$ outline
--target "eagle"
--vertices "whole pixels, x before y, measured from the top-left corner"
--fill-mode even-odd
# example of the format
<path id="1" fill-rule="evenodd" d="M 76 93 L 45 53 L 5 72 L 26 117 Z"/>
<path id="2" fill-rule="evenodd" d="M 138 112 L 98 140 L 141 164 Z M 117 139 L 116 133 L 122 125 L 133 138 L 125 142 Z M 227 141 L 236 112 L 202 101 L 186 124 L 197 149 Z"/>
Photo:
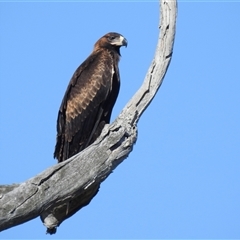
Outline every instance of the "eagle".
<path id="1" fill-rule="evenodd" d="M 119 92 L 120 84 L 120 77 L 118 65 L 120 58 L 120 47 L 127 46 L 127 39 L 120 34 L 115 32 L 110 32 L 99 39 L 95 44 L 92 52 L 88 58 L 76 69 L 69 83 L 58 112 L 57 123 L 57 132 L 54 156 L 60 162 L 64 161 L 69 158 L 78 153 L 93 143 L 100 134 L 105 124 L 110 122 L 111 113 Z M 72 199 L 67 203 L 54 209 L 55 217 L 57 216 L 58 220 L 58 226 L 66 219 L 70 217 L 83 207 L 89 204 L 92 199 L 97 193 L 101 183 L 95 182 L 85 191 Z M 56 231 L 56 227 L 47 228 L 47 233 L 54 234 Z"/>
<path id="2" fill-rule="evenodd" d="M 110 122 L 111 113 L 119 92 L 120 84 L 120 77 L 118 65 L 120 58 L 120 47 L 127 46 L 127 39 L 120 34 L 115 32 L 110 32 L 101 37 L 95 44 L 92 52 L 88 58 L 76 69 L 70 81 L 64 96 L 58 113 L 57 124 L 57 131 L 56 144 L 54 154 L 54 158 L 57 158 L 58 162 L 61 162 L 80 152 L 94 142 L 101 132 L 105 124 Z"/>

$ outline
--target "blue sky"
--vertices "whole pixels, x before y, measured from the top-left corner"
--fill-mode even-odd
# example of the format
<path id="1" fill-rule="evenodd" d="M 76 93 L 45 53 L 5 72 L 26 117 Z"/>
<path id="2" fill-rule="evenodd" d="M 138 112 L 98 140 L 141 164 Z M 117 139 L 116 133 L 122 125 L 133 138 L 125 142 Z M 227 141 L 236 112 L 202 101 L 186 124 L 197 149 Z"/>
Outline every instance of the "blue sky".
<path id="1" fill-rule="evenodd" d="M 172 61 L 159 92 L 142 116 L 138 125 L 138 139 L 132 153 L 102 184 L 100 191 L 90 204 L 65 222 L 59 227 L 56 236 L 45 235 L 45 228 L 38 218 L 0 233 L 0 238 L 40 238 L 44 239 L 69 238 L 240 238 L 240 113 L 239 109 L 240 103 L 240 72 L 239 61 L 240 49 L 239 16 L 240 4 L 236 2 L 203 2 L 179 1 L 178 7 L 177 30 Z M 90 53 L 96 40 L 109 31 L 115 31 L 124 35 L 128 40 L 128 47 L 121 50 L 122 57 L 120 62 L 121 82 L 121 90 L 112 115 L 113 120 L 141 85 L 153 56 L 157 42 L 159 11 L 158 2 L 50 2 L 0 2 L 0 112 L 0 153 L 1 165 L 0 184 L 10 184 L 24 181 L 57 162 L 52 158 L 55 144 L 57 112 L 67 85 L 74 71 Z"/>

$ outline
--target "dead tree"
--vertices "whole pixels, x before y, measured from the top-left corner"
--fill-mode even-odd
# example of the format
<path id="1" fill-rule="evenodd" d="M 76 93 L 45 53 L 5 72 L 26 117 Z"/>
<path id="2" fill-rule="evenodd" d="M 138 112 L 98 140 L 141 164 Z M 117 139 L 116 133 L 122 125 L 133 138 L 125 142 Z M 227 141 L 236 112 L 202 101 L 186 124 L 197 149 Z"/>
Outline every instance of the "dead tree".
<path id="1" fill-rule="evenodd" d="M 61 222 L 79 210 L 79 201 L 82 205 L 86 205 L 91 201 L 87 199 L 88 192 L 94 191 L 95 184 L 103 182 L 109 175 L 129 154 L 132 150 L 137 138 L 137 124 L 141 115 L 150 103 L 161 85 L 169 65 L 172 57 L 176 23 L 177 7 L 176 0 L 160 0 L 160 30 L 158 42 L 154 58 L 150 66 L 143 83 L 140 88 L 124 108 L 115 121 L 111 124 L 105 126 L 99 138 L 91 145 L 83 151 L 67 160 L 59 164 L 54 165 L 43 172 L 20 184 L 8 185 L 0 185 L 0 231 L 4 230 L 23 223 L 36 217 L 40 216 L 49 233 L 54 233 Z"/>

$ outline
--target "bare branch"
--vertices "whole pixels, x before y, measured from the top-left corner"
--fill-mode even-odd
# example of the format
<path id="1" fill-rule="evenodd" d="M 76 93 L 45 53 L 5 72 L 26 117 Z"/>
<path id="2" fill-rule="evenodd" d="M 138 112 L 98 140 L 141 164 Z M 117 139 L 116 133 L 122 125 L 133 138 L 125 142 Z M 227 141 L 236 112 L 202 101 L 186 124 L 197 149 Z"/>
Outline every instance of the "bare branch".
<path id="1" fill-rule="evenodd" d="M 83 151 L 69 159 L 48 169 L 23 183 L 14 185 L 7 185 L 0 186 L 0 231 L 20 224 L 39 216 L 48 229 L 49 233 L 54 233 L 61 222 L 79 210 L 79 201 L 81 201 L 81 207 L 86 205 L 92 200 L 86 197 L 90 194 L 93 198 L 98 190 L 97 186 L 108 177 L 108 176 L 130 153 L 137 138 L 137 123 L 141 115 L 153 99 L 163 80 L 171 60 L 175 34 L 177 7 L 176 0 L 161 0 L 161 6 L 160 33 L 154 58 L 151 64 L 141 87 L 128 103 L 115 121 L 111 124 L 105 126 L 100 137 L 90 146 Z"/>

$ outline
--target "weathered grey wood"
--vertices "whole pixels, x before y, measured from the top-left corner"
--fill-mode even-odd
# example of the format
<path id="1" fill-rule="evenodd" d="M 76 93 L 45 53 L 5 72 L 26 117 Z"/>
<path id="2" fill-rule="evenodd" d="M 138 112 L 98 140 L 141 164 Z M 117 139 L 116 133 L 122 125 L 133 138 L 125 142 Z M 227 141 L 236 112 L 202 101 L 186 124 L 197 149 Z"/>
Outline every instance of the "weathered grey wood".
<path id="1" fill-rule="evenodd" d="M 69 159 L 61 163 L 51 167 L 34 177 L 21 184 L 0 186 L 0 231 L 18 225 L 34 218 L 40 216 L 46 227 L 54 232 L 56 227 L 64 220 L 71 215 L 68 211 L 71 211 L 70 201 L 78 200 L 84 194 L 94 188 L 96 184 L 104 181 L 109 174 L 129 155 L 137 138 L 137 123 L 141 115 L 150 103 L 160 87 L 169 65 L 172 55 L 176 23 L 177 5 L 176 0 L 162 0 L 160 3 L 161 6 L 160 33 L 154 58 L 151 64 L 141 87 L 128 103 L 115 121 L 111 124 L 105 126 L 101 135 L 94 143 L 83 151 Z"/>

